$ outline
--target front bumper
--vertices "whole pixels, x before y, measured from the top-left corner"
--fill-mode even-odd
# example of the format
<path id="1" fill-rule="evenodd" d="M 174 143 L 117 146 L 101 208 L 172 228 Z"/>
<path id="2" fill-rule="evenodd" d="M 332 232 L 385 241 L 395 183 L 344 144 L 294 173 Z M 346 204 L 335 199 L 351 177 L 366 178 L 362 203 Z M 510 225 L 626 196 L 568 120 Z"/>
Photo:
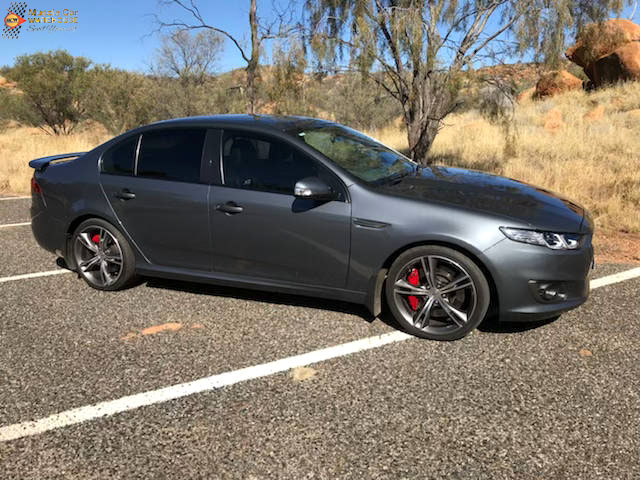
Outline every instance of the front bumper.
<path id="1" fill-rule="evenodd" d="M 513 241 L 506 238 L 484 252 L 482 260 L 490 271 L 496 287 L 498 300 L 498 313 L 500 321 L 536 321 L 551 318 L 581 305 L 587 300 L 589 292 L 589 283 L 588 274 L 593 261 L 593 249 L 590 236 L 579 250 L 552 250 L 542 246 L 530 245 Z"/>

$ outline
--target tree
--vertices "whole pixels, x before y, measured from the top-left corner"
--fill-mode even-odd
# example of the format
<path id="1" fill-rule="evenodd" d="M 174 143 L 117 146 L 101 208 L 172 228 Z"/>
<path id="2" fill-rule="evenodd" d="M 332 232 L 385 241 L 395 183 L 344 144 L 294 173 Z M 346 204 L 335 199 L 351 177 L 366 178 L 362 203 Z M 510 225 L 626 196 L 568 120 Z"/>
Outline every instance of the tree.
<path id="1" fill-rule="evenodd" d="M 40 122 L 40 118 L 37 113 L 30 104 L 26 102 L 22 93 L 18 91 L 11 91 L 4 88 L 0 90 L 0 130 L 4 128 L 12 120 L 18 121 L 24 124 L 33 125 L 38 125 Z"/>
<path id="2" fill-rule="evenodd" d="M 272 49 L 272 62 L 267 75 L 265 73 L 265 92 L 270 104 L 271 114 L 294 114 L 301 115 L 310 113 L 310 109 L 305 100 L 305 85 L 307 79 L 305 75 L 306 57 L 301 44 L 297 42 L 277 42 Z"/>
<path id="3" fill-rule="evenodd" d="M 152 96 L 153 85 L 152 80 L 140 74 L 134 73 L 112 68 L 108 66 L 97 66 L 90 71 L 92 94 L 87 104 L 88 116 L 103 125 L 113 134 L 119 134 L 125 131 L 149 122 L 155 119 L 154 114 L 155 107 Z"/>
<path id="4" fill-rule="evenodd" d="M 7 77 L 17 82 L 19 88 L 24 94 L 23 98 L 31 113 L 24 118 L 17 119 L 34 125 L 49 133 L 58 134 L 69 134 L 85 116 L 87 103 L 90 94 L 88 69 L 92 61 L 81 57 L 74 57 L 65 51 L 59 50 L 46 53 L 37 53 L 18 57 L 14 66 L 7 73 Z"/>
<path id="5" fill-rule="evenodd" d="M 278 9 L 273 4 L 273 12 L 274 20 L 266 23 L 259 18 L 257 11 L 257 0 L 250 0 L 248 14 L 250 37 L 250 50 L 245 47 L 240 39 L 226 30 L 208 23 L 204 18 L 197 4 L 197 0 L 162 0 L 160 4 L 177 6 L 188 16 L 189 21 L 174 20 L 170 21 L 164 21 L 156 16 L 157 21 L 161 29 L 171 28 L 181 30 L 190 30 L 203 29 L 215 32 L 230 40 L 246 64 L 246 76 L 247 112 L 251 114 L 256 112 L 257 96 L 256 83 L 259 77 L 259 62 L 261 50 L 266 42 L 277 38 L 284 38 L 292 34 L 298 27 L 290 24 L 293 19 L 294 9 L 290 6 L 283 10 Z"/>
<path id="6" fill-rule="evenodd" d="M 208 30 L 193 34 L 185 30 L 178 30 L 162 37 L 160 47 L 156 53 L 155 63 L 152 67 L 152 71 L 168 76 L 177 77 L 183 85 L 192 84 L 203 84 L 207 76 L 213 73 L 217 62 L 223 49 L 224 38 L 218 33 Z"/>
<path id="7" fill-rule="evenodd" d="M 413 159 L 424 164 L 428 163 L 427 154 L 446 116 L 456 108 L 458 92 L 464 72 L 487 57 L 494 63 L 502 59 L 529 53 L 553 63 L 558 61 L 567 32 L 580 28 L 586 20 L 600 20 L 613 11 L 621 11 L 624 0 L 474 0 L 306 0 L 308 40 L 318 64 L 333 69 L 356 70 L 372 79 L 401 105 L 403 119 L 407 129 L 409 146 Z"/>

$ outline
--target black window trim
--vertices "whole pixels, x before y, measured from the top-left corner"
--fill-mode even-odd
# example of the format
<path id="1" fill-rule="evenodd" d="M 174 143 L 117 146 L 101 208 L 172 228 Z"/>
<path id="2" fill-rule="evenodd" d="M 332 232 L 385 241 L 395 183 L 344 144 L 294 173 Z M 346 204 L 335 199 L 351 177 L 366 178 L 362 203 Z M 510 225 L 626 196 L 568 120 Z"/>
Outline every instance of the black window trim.
<path id="1" fill-rule="evenodd" d="M 118 176 L 125 177 L 134 177 L 136 172 L 137 164 L 137 154 L 139 149 L 140 141 L 142 134 L 138 133 L 138 134 L 129 135 L 122 139 L 120 139 L 112 144 L 101 153 L 98 160 L 98 168 L 99 174 Z M 131 174 L 126 174 L 107 172 L 103 171 L 103 158 L 105 154 L 121 146 L 125 142 L 129 141 L 131 139 L 136 136 L 138 136 L 136 155 L 134 158 L 133 170 Z"/>
<path id="2" fill-rule="evenodd" d="M 222 128 L 217 126 L 207 126 L 201 166 L 201 179 L 203 183 L 210 185 L 214 185 L 218 183 L 219 174 L 218 167 L 219 163 L 218 158 L 220 154 L 220 145 L 222 137 Z"/>
<path id="3" fill-rule="evenodd" d="M 227 133 L 238 133 L 265 139 L 262 141 L 280 141 L 285 143 L 297 152 L 303 155 L 328 172 L 335 179 L 342 190 L 342 199 L 334 201 L 340 201 L 346 203 L 350 203 L 350 198 L 348 190 L 344 181 L 330 168 L 312 155 L 302 149 L 295 143 L 286 137 L 277 135 L 259 130 L 247 129 L 239 127 L 225 128 L 213 127 L 211 129 L 220 128 L 219 153 L 218 158 L 220 178 L 213 185 L 239 190 L 258 192 L 294 197 L 295 195 L 262 189 L 250 189 L 226 185 L 224 181 L 224 138 Z"/>
<path id="4" fill-rule="evenodd" d="M 141 133 L 138 136 L 134 160 L 134 167 L 133 176 L 135 177 L 139 176 L 137 175 L 138 169 L 138 162 L 141 144 L 143 135 L 145 134 Z"/>
<path id="5" fill-rule="evenodd" d="M 227 129 L 220 129 L 219 147 L 218 158 L 219 169 L 220 179 L 220 185 L 226 187 L 225 182 L 224 171 L 224 140 Z"/>

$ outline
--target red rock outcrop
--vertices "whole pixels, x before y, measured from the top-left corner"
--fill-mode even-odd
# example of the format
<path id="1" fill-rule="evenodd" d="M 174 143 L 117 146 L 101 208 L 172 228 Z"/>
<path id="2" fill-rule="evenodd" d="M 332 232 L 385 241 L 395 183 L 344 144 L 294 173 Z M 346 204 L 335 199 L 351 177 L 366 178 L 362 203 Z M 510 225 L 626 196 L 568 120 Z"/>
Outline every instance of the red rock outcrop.
<path id="1" fill-rule="evenodd" d="M 583 68 L 593 85 L 597 87 L 607 84 L 628 80 L 640 80 L 640 26 L 626 19 L 611 19 L 599 24 L 588 24 L 577 39 L 576 43 L 566 51 L 567 58 Z"/>
<path id="2" fill-rule="evenodd" d="M 558 71 L 551 71 L 543 74 L 538 81 L 535 88 L 535 98 L 541 98 L 551 96 L 568 91 L 582 88 L 582 82 L 579 78 L 564 70 Z"/>

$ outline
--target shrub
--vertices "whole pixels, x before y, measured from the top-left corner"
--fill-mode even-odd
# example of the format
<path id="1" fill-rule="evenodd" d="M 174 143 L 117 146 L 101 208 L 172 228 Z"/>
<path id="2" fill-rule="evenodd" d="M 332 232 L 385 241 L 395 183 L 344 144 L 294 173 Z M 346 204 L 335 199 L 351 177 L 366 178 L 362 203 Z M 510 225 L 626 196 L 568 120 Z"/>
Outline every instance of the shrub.
<path id="1" fill-rule="evenodd" d="M 154 105 L 149 93 L 153 83 L 143 75 L 124 71 L 105 66 L 97 66 L 90 73 L 93 94 L 88 104 L 88 117 L 104 125 L 107 130 L 115 135 L 149 122 L 154 119 Z"/>
<path id="2" fill-rule="evenodd" d="M 86 116 L 87 100 L 93 93 L 89 87 L 88 69 L 91 61 L 82 57 L 74 57 L 67 52 L 59 50 L 46 53 L 37 53 L 18 57 L 14 66 L 6 72 L 8 78 L 17 82 L 19 88 L 24 94 L 25 109 L 19 109 L 14 113 L 19 121 L 41 128 L 50 133 L 59 134 L 69 134 Z"/>

